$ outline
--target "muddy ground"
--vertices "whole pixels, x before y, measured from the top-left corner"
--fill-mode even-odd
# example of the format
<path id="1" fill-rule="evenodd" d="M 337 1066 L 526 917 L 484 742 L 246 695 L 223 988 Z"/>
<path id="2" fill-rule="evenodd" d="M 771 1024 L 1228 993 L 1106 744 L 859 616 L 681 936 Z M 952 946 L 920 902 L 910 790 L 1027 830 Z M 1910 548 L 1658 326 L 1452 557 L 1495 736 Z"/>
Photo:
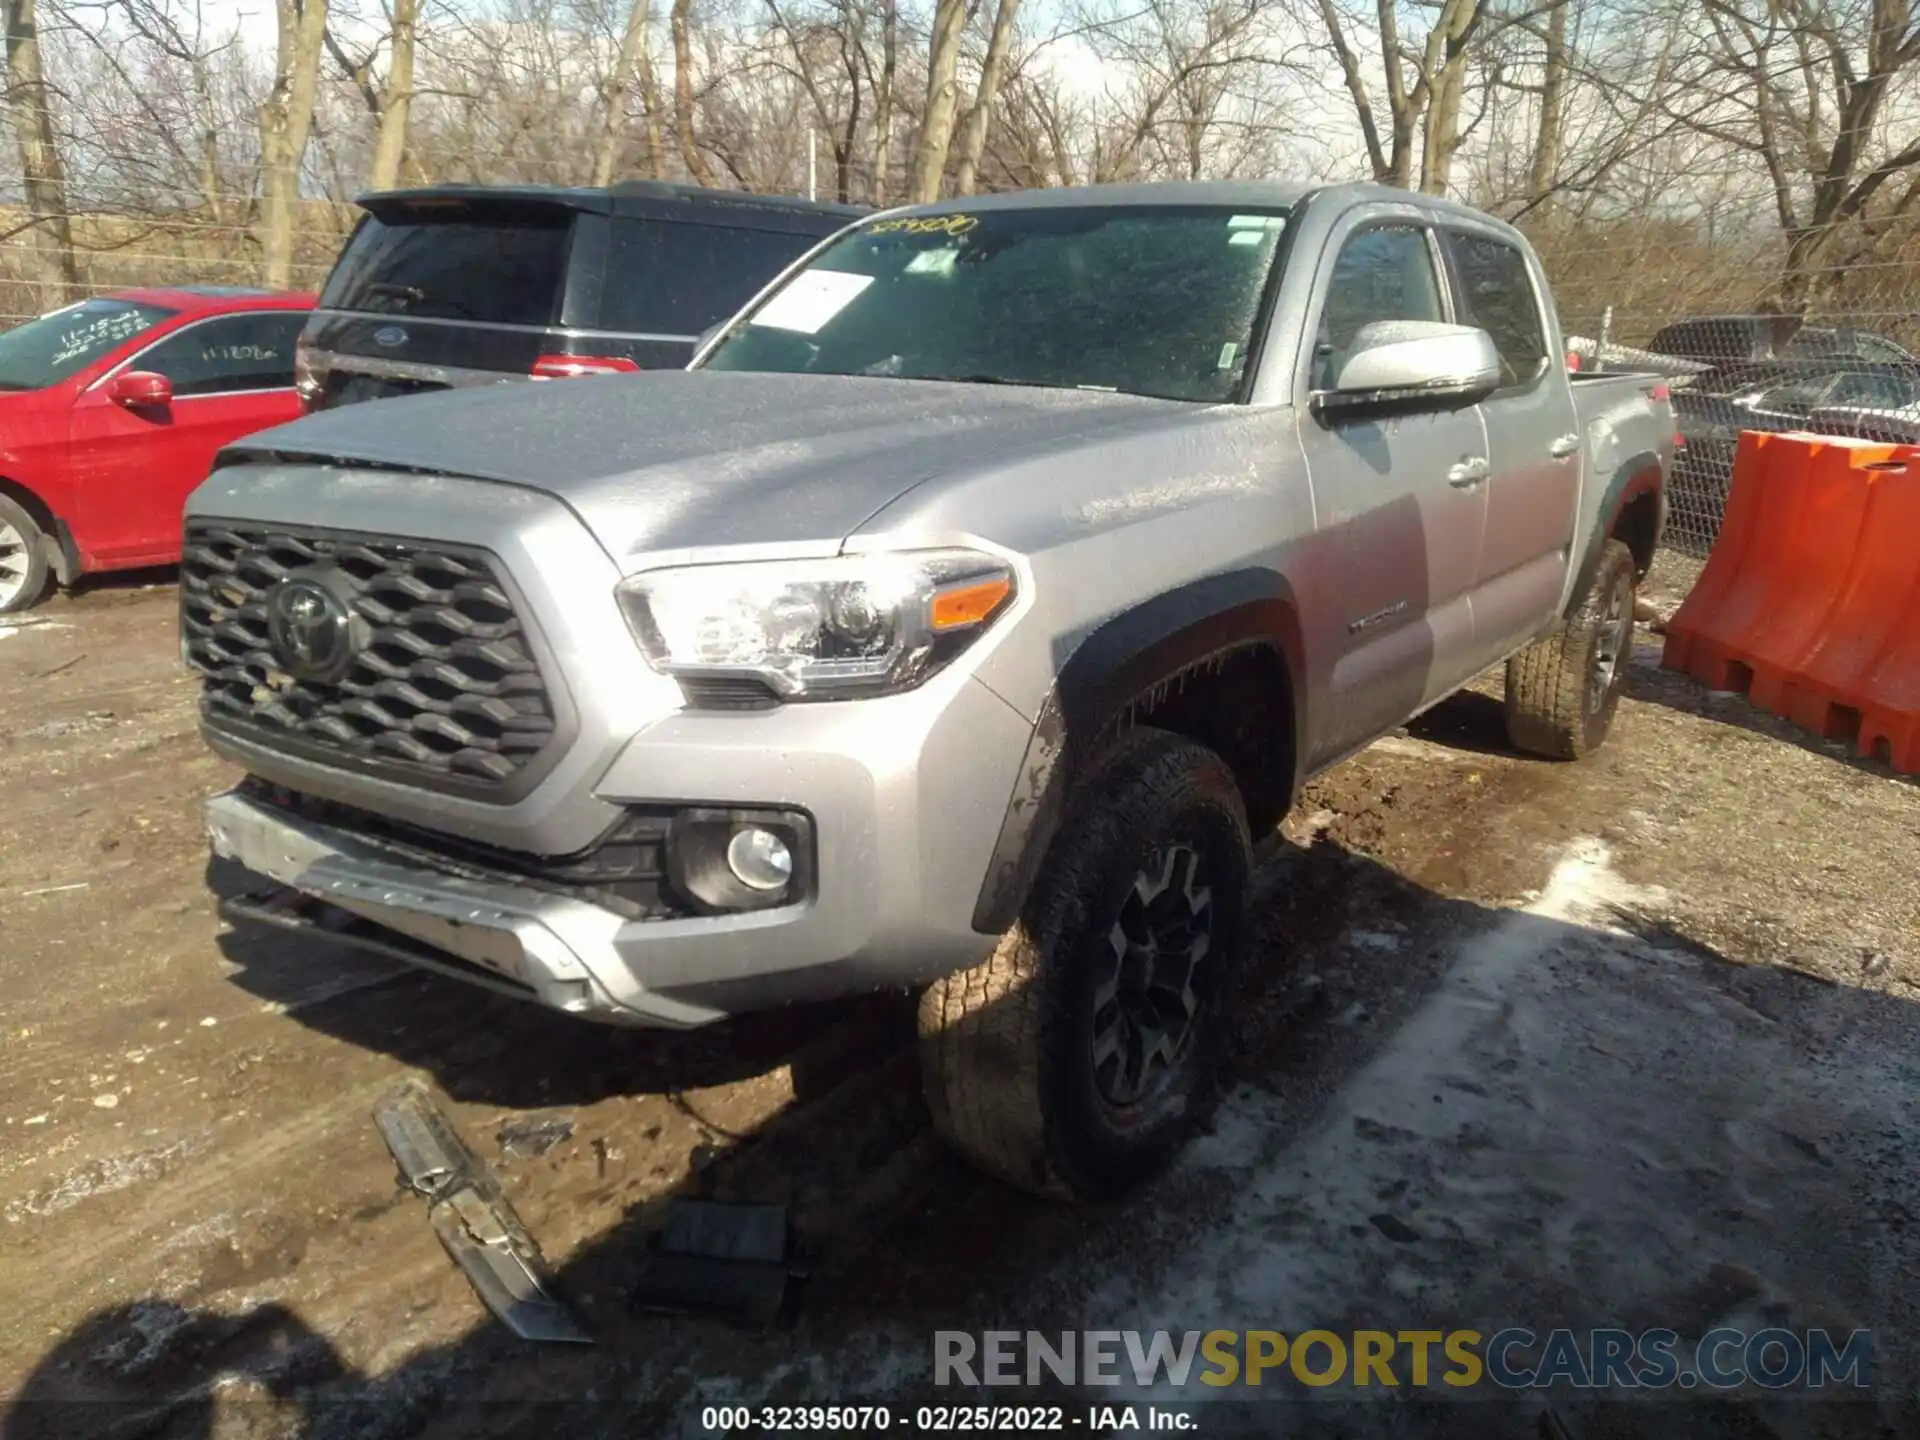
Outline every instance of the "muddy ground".
<path id="1" fill-rule="evenodd" d="M 1875 1406 L 1786 1402 L 1723 1413 L 1692 1397 L 1673 1413 L 1556 1394 L 1475 1408 L 1470 1401 L 1285 1407 L 1287 1433 L 1529 1435 L 1548 1401 L 1569 1435 L 1916 1435 L 1920 1285 L 1920 789 L 1661 670 L 1645 636 L 1613 743 L 1587 765 L 1539 765 L 1507 752 L 1492 699 L 1469 693 L 1322 779 L 1264 854 L 1255 974 L 1243 1009 L 1237 1074 L 1211 1131 L 1171 1173 L 1123 1206 L 1069 1210 L 1008 1193 L 948 1157 L 928 1133 L 902 996 L 778 1015 L 683 1037 L 586 1029 L 450 983 L 272 934 L 225 931 L 213 915 L 197 802 L 235 777 L 196 741 L 192 690 L 177 664 L 171 588 L 102 586 L 0 627 L 0 1327 L 0 1396 L 90 1404 L 15 1411 L 10 1434 L 698 1434 L 703 1403 L 923 1399 L 935 1329 L 1672 1326 L 1824 1326 L 1875 1331 Z M 381 1093 L 408 1074 L 423 1077 L 502 1180 L 600 1344 L 536 1350 L 493 1327 L 396 1178 L 369 1114 Z M 808 1267 L 797 1326 L 764 1334 L 630 1314 L 625 1298 L 668 1199 L 681 1194 L 789 1203 Z M 502 1124 L 530 1117 L 568 1120 L 572 1135 L 538 1158 L 502 1154 Z M 1280 1421 L 1216 1409 L 1203 1428 L 1280 1434 Z M 585 1397 L 621 1409 L 548 1411 L 540 1403 Z"/>

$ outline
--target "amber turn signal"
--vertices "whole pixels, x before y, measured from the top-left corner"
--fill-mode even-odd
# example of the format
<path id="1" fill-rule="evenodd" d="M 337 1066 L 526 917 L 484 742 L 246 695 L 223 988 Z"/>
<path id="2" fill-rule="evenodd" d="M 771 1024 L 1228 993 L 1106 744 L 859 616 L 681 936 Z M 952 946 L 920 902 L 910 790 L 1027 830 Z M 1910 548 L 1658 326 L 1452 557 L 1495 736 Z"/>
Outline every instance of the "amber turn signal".
<path id="1" fill-rule="evenodd" d="M 936 594 L 931 603 L 931 626 L 936 633 L 962 628 L 978 624 L 991 616 L 1012 591 L 1011 579 L 1005 576 L 993 577 L 960 585 Z"/>

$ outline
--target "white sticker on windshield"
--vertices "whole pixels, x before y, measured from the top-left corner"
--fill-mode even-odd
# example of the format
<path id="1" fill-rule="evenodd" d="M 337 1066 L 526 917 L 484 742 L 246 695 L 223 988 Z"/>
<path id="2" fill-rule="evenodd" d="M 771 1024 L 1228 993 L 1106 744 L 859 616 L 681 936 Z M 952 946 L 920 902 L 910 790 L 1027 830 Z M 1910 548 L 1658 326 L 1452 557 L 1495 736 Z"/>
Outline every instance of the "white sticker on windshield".
<path id="1" fill-rule="evenodd" d="M 1284 216 L 1252 214 L 1254 215 L 1231 215 L 1227 224 L 1230 230 L 1271 230 L 1283 228 Z"/>
<path id="2" fill-rule="evenodd" d="M 752 317 L 750 323 L 755 326 L 781 329 L 808 335 L 815 334 L 870 285 L 874 277 L 830 270 L 808 270 L 797 276 Z"/>
<path id="3" fill-rule="evenodd" d="M 931 274 L 945 276 L 953 274 L 957 266 L 960 251 L 955 247 L 923 251 L 915 256 L 904 268 L 904 274 Z"/>
<path id="4" fill-rule="evenodd" d="M 1262 244 L 1266 237 L 1263 231 L 1255 230 L 1242 230 L 1229 233 L 1228 241 L 1229 245 L 1246 246 L 1256 246 Z"/>

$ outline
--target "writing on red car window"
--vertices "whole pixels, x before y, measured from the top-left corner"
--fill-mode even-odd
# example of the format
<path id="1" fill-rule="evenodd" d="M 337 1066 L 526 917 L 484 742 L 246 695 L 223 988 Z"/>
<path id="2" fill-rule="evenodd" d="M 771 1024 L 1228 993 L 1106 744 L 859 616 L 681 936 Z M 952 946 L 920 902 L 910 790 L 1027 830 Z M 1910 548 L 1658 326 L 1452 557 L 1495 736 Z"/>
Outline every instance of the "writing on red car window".
<path id="1" fill-rule="evenodd" d="M 145 328 L 148 322 L 147 317 L 139 310 L 129 310 L 101 316 L 67 331 L 62 335 L 51 363 L 58 365 L 75 357 L 131 338 Z"/>

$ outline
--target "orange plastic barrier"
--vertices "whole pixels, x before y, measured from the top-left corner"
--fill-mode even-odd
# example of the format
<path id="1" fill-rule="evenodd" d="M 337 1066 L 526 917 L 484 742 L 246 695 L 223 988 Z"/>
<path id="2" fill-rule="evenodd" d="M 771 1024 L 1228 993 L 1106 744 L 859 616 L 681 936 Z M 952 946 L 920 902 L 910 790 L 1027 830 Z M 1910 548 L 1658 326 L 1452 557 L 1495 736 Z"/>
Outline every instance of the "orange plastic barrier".
<path id="1" fill-rule="evenodd" d="M 1717 689 L 1745 691 L 1754 704 L 1834 739 L 1856 740 L 1862 754 L 1879 754 L 1903 772 L 1920 772 L 1920 449 L 1830 437 L 1742 433 L 1721 535 L 1697 584 L 1669 625 L 1664 662 Z"/>
<path id="2" fill-rule="evenodd" d="M 1841 590 L 1823 634 L 1800 656 L 1786 686 L 1785 716 L 1797 724 L 1830 737 L 1844 736 L 1858 716 L 1862 720 L 1860 740 L 1864 753 L 1871 753 L 1874 736 L 1891 737 L 1897 726 L 1883 719 L 1870 734 L 1861 712 L 1885 657 L 1891 667 L 1898 641 L 1920 629 L 1920 464 L 1905 471 L 1877 474 L 1869 487 L 1859 562 Z M 1909 662 L 1908 674 L 1920 674 L 1920 662 Z M 1901 768 L 1920 771 L 1920 758 Z M 1876 708 L 1891 710 L 1892 696 Z M 1907 709 L 1920 708 L 1920 702 L 1910 700 Z M 1886 668 L 1889 684 L 1897 672 Z"/>

